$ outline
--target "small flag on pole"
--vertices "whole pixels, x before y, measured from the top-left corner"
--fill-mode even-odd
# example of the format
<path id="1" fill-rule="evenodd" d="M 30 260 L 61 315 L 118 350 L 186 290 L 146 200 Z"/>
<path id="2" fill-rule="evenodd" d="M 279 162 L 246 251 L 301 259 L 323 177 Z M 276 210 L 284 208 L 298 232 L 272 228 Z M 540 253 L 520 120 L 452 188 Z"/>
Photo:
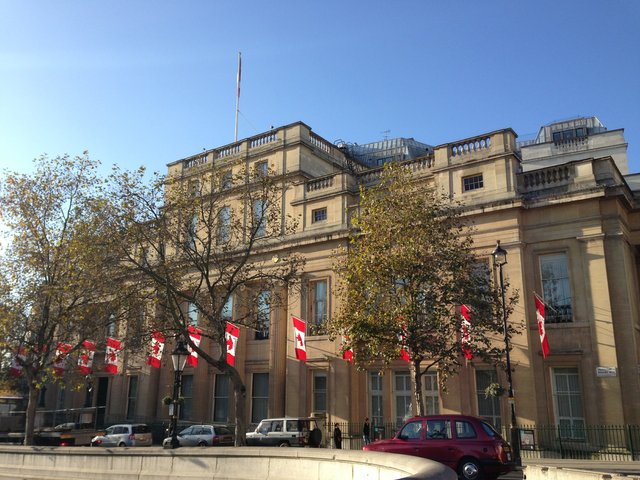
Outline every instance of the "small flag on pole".
<path id="1" fill-rule="evenodd" d="M 543 356 L 543 359 L 547 357 L 550 351 L 545 327 L 545 305 L 538 295 L 534 292 L 536 311 L 537 320 L 540 339 Z"/>
<path id="2" fill-rule="evenodd" d="M 118 369 L 118 354 L 121 349 L 121 342 L 113 338 L 107 338 L 106 344 L 105 359 L 105 372 L 112 374 L 116 374 Z"/>
<path id="3" fill-rule="evenodd" d="M 460 307 L 460 311 L 462 319 L 461 326 L 461 343 L 462 351 L 464 356 L 466 360 L 471 360 L 473 357 L 472 351 L 470 343 L 471 339 L 470 333 L 471 327 L 470 317 L 471 313 L 471 309 L 463 303 Z"/>
<path id="4" fill-rule="evenodd" d="M 165 340 L 164 335 L 160 332 L 156 332 L 152 334 L 151 345 L 151 352 L 147 359 L 147 364 L 155 368 L 160 368 L 162 356 L 165 344 Z"/>
<path id="5" fill-rule="evenodd" d="M 81 373 L 85 375 L 91 374 L 93 361 L 94 356 L 96 348 L 95 343 L 87 340 L 82 343 L 83 348 L 80 353 L 78 361 L 78 367 Z"/>
<path id="6" fill-rule="evenodd" d="M 199 346 L 201 339 L 201 331 L 193 326 L 188 326 L 188 333 L 191 341 L 197 346 Z M 192 349 L 190 344 L 187 344 L 187 350 L 189 351 L 189 355 L 187 358 L 187 365 L 195 367 L 198 365 L 198 353 Z"/>
<path id="7" fill-rule="evenodd" d="M 240 329 L 235 325 L 227 321 L 226 326 L 225 336 L 226 342 L 226 360 L 229 365 L 234 366 L 236 353 L 237 343 L 239 337 Z"/>
<path id="8" fill-rule="evenodd" d="M 55 376 L 61 376 L 64 374 L 67 355 L 72 348 L 71 344 L 62 343 L 58 343 L 55 353 L 55 358 L 53 366 Z"/>
<path id="9" fill-rule="evenodd" d="M 306 323 L 302 320 L 292 315 L 293 326 L 294 330 L 294 338 L 296 358 L 301 361 L 306 362 L 306 348 L 305 343 L 306 327 Z"/>

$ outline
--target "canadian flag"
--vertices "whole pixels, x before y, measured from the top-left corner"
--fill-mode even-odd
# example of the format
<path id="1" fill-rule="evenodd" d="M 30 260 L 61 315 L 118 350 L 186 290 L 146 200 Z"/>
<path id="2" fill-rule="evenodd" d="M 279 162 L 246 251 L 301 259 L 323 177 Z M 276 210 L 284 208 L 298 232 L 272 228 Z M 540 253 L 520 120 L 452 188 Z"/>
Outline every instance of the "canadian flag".
<path id="1" fill-rule="evenodd" d="M 165 344 L 165 340 L 164 335 L 160 332 L 153 332 L 151 340 L 151 352 L 147 359 L 147 365 L 150 365 L 155 368 L 160 368 L 162 356 Z"/>
<path id="2" fill-rule="evenodd" d="M 193 326 L 188 326 L 188 333 L 191 340 L 196 346 L 199 346 L 201 339 L 201 331 Z M 198 355 L 196 351 L 192 349 L 190 344 L 187 344 L 187 348 L 189 352 L 189 355 L 187 359 L 187 365 L 195 367 L 198 365 Z"/>
<path id="3" fill-rule="evenodd" d="M 105 356 L 105 372 L 112 374 L 117 374 L 118 354 L 121 348 L 121 342 L 115 339 L 111 338 L 107 338 Z"/>
<path id="4" fill-rule="evenodd" d="M 294 338 L 296 358 L 301 361 L 306 362 L 306 348 L 305 343 L 306 327 L 306 323 L 302 320 L 292 315 L 293 326 L 294 330 Z"/>
<path id="5" fill-rule="evenodd" d="M 225 341 L 226 339 L 226 360 L 229 365 L 234 366 L 235 362 L 235 357 L 236 353 L 237 343 L 240 331 L 239 327 L 234 325 L 229 322 L 226 322 Z"/>
<path id="6" fill-rule="evenodd" d="M 78 361 L 78 365 L 79 369 L 82 374 L 87 375 L 92 372 L 92 368 L 93 360 L 96 348 L 95 343 L 87 340 L 82 343 L 83 349 L 80 353 Z"/>
<path id="7" fill-rule="evenodd" d="M 23 366 L 22 362 L 26 361 L 27 358 L 26 349 L 20 346 L 16 355 L 13 359 L 9 370 L 9 374 L 14 377 L 20 377 L 23 372 Z"/>
<path id="8" fill-rule="evenodd" d="M 545 323 L 545 304 L 534 291 L 536 310 L 537 321 L 543 356 L 543 359 L 547 357 L 549 353 L 549 346 L 546 334 Z"/>
<path id="9" fill-rule="evenodd" d="M 71 344 L 62 343 L 58 343 L 55 353 L 55 358 L 53 366 L 55 376 L 61 376 L 64 374 L 67 355 L 72 348 Z"/>
<path id="10" fill-rule="evenodd" d="M 401 343 L 400 356 L 399 358 L 404 361 L 409 362 L 410 362 L 410 357 L 409 352 L 406 345 L 406 339 L 407 335 L 406 330 L 406 325 L 402 325 L 402 332 L 399 337 L 400 343 Z"/>
<path id="11" fill-rule="evenodd" d="M 349 348 L 345 349 L 344 350 L 342 356 L 343 359 L 349 362 L 353 362 L 353 351 L 350 346 Z M 342 344 L 343 348 L 349 343 L 349 337 L 347 336 L 343 336 Z"/>
<path id="12" fill-rule="evenodd" d="M 471 326 L 470 318 L 471 314 L 471 309 L 463 303 L 460 307 L 460 311 L 462 319 L 461 326 L 461 346 L 464 357 L 468 360 L 471 360 L 473 357 L 471 346 L 471 338 L 470 334 Z"/>

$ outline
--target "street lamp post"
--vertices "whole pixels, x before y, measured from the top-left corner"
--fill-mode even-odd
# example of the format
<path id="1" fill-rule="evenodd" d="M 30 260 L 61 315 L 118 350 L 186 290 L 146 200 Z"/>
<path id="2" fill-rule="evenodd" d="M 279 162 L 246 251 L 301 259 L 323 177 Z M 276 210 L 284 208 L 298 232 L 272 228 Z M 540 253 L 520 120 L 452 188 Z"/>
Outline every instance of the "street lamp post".
<path id="1" fill-rule="evenodd" d="M 515 411 L 515 403 L 510 356 L 510 347 L 508 331 L 504 281 L 503 272 L 503 267 L 507 262 L 507 253 L 505 249 L 500 246 L 500 241 L 498 240 L 495 250 L 492 252 L 494 267 L 498 269 L 499 273 L 499 277 L 502 307 L 504 336 L 506 359 L 506 371 L 508 383 L 508 400 L 510 407 L 511 418 L 510 431 L 510 437 L 514 455 L 514 459 L 517 465 L 521 465 L 519 433 Z"/>
<path id="2" fill-rule="evenodd" d="M 182 339 L 179 339 L 174 350 L 171 354 L 174 371 L 174 381 L 172 403 L 172 411 L 170 428 L 171 430 L 171 448 L 178 448 L 179 444 L 177 436 L 177 421 L 179 413 L 179 399 L 181 392 L 182 373 L 189 353 Z"/>

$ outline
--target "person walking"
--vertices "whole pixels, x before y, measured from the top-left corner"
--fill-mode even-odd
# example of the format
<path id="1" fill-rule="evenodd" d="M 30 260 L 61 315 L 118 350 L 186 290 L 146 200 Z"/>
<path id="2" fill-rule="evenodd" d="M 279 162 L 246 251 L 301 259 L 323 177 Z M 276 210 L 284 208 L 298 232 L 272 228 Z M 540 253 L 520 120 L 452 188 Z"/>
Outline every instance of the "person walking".
<path id="1" fill-rule="evenodd" d="M 335 423 L 335 426 L 333 434 L 334 444 L 336 449 L 341 449 L 342 437 L 341 431 L 338 423 Z"/>
<path id="2" fill-rule="evenodd" d="M 370 418 L 366 417 L 364 422 L 363 431 L 363 439 L 364 445 L 366 445 L 370 444 L 370 426 L 369 419 Z"/>

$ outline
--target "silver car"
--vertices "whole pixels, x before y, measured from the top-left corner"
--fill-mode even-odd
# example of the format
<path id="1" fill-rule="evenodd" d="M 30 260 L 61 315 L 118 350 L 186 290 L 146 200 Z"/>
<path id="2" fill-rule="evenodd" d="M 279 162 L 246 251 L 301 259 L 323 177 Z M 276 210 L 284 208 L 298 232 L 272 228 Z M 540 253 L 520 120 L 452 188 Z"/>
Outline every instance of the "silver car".
<path id="1" fill-rule="evenodd" d="M 193 425 L 186 428 L 179 433 L 177 437 L 180 446 L 233 446 L 235 442 L 235 436 L 231 428 L 225 425 Z M 166 437 L 163 442 L 163 447 L 168 447 L 171 443 L 171 437 Z"/>
<path id="2" fill-rule="evenodd" d="M 152 436 L 150 428 L 145 424 L 120 424 L 108 427 L 103 435 L 98 435 L 91 440 L 91 446 L 100 446 L 109 447 L 116 446 L 120 447 L 131 446 L 152 446 Z"/>

